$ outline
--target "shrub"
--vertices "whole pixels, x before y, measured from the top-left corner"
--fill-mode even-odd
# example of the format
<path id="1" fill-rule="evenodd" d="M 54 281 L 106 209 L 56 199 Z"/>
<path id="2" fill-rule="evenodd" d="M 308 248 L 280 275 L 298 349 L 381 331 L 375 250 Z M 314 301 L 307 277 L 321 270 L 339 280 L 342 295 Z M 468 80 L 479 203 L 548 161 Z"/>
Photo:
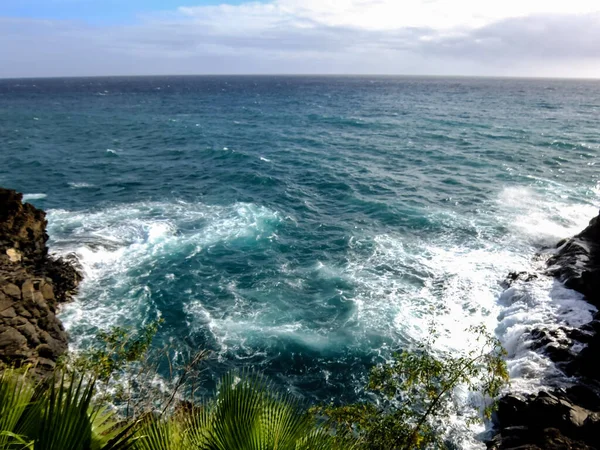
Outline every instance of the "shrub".
<path id="1" fill-rule="evenodd" d="M 508 374 L 504 358 L 505 352 L 498 340 L 488 335 L 483 327 L 475 327 L 470 329 L 481 345 L 480 349 L 471 351 L 464 355 L 454 355 L 449 352 L 433 353 L 434 338 L 420 345 L 413 351 L 396 354 L 391 362 L 372 368 L 367 389 L 375 398 L 372 402 L 341 406 L 332 405 L 312 409 L 316 413 L 321 415 L 333 431 L 344 436 L 351 434 L 359 439 L 361 448 L 372 450 L 398 450 L 403 449 L 444 448 L 443 435 L 443 425 L 457 409 L 449 399 L 453 391 L 462 385 L 472 391 L 476 391 L 488 398 L 490 404 L 482 411 L 473 410 L 468 422 L 483 421 L 489 419 L 495 406 L 495 399 L 508 381 Z M 436 336 L 433 329 L 430 336 Z"/>

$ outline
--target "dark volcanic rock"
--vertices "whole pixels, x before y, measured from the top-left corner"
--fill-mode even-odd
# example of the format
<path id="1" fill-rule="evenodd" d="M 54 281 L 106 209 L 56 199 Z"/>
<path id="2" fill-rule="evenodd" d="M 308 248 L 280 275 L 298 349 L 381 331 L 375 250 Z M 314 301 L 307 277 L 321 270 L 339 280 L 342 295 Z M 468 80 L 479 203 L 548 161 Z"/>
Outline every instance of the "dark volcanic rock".
<path id="1" fill-rule="evenodd" d="M 495 437 L 488 445 L 488 449 L 499 450 L 595 450 L 595 447 L 589 446 L 584 442 L 571 439 L 563 435 L 560 430 L 553 428 L 546 428 L 533 432 L 525 427 L 509 427 Z"/>
<path id="2" fill-rule="evenodd" d="M 536 279 L 540 276 L 536 275 L 538 274 L 521 271 L 523 272 L 510 272 L 502 284 L 503 287 L 507 289 L 512 286 L 515 282 L 519 281 L 523 281 L 528 282 Z"/>
<path id="3" fill-rule="evenodd" d="M 586 377 L 600 382 L 600 363 L 599 359 L 600 355 L 600 335 L 596 334 L 590 341 L 585 348 L 581 350 L 567 366 L 566 370 L 568 374 L 578 376 Z"/>
<path id="4" fill-rule="evenodd" d="M 578 235 L 561 243 L 556 254 L 548 262 L 548 273 L 560 279 L 568 287 L 584 294 L 588 302 L 600 307 L 600 215 L 591 221 L 588 227 Z"/>
<path id="5" fill-rule="evenodd" d="M 22 203 L 22 195 L 17 192 L 0 188 L 0 369 L 5 365 L 15 365 L 34 364 L 36 373 L 43 374 L 52 369 L 57 358 L 67 350 L 67 336 L 62 325 L 55 315 L 58 303 L 70 300 L 76 289 L 81 277 L 79 273 L 71 263 L 48 256 L 45 213 L 31 205 Z"/>
<path id="6" fill-rule="evenodd" d="M 544 392 L 522 398 L 511 395 L 506 396 L 500 400 L 498 410 L 496 414 L 496 422 L 502 425 L 500 431 L 488 445 L 488 448 L 499 449 L 517 448 L 566 449 L 576 448 L 585 449 L 596 449 L 600 444 L 600 414 L 596 411 L 585 408 L 572 401 L 567 393 L 561 391 L 550 393 Z"/>
<path id="7" fill-rule="evenodd" d="M 488 448 L 498 449 L 600 449 L 600 336 L 600 313 L 596 313 L 593 321 L 578 329 L 560 329 L 556 330 L 540 329 L 530 332 L 533 339 L 532 349 L 544 352 L 568 374 L 577 378 L 577 383 L 571 388 L 522 397 L 508 395 L 501 399 L 494 421 L 497 434 L 488 444 Z M 589 302 L 600 308 L 600 215 L 592 220 L 587 228 L 576 236 L 559 243 L 555 254 L 549 259 L 547 273 L 556 277 L 568 287 L 582 293 Z M 522 274 L 510 274 L 506 282 L 518 280 L 527 281 Z M 575 341 L 587 345 L 577 354 L 571 349 Z"/>

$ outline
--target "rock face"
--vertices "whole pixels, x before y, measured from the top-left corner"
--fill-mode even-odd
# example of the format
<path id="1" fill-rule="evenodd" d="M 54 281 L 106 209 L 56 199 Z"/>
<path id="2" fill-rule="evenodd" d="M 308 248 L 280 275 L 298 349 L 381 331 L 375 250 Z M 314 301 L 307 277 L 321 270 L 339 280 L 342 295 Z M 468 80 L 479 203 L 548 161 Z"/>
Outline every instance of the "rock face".
<path id="1" fill-rule="evenodd" d="M 22 195 L 14 191 L 0 188 L 0 371 L 3 366 L 31 364 L 35 366 L 35 372 L 41 375 L 53 369 L 56 359 L 67 350 L 67 336 L 62 325 L 55 315 L 58 304 L 70 300 L 76 289 L 81 277 L 73 265 L 66 261 L 48 256 L 45 213 L 31 205 L 22 203 Z"/>
<path id="2" fill-rule="evenodd" d="M 489 449 L 587 449 L 600 449 L 600 311 L 591 322 L 578 329 L 534 330 L 530 335 L 535 339 L 531 349 L 540 349 L 568 375 L 576 378 L 576 383 L 573 387 L 524 397 L 509 394 L 500 400 L 494 423 L 497 434 L 488 444 Z M 570 288 L 578 291 L 584 295 L 587 301 L 600 308 L 600 215 L 591 221 L 588 227 L 578 235 L 559 243 L 556 252 L 548 261 L 547 273 L 557 278 Z M 573 350 L 575 344 L 585 344 L 584 349 L 578 352 Z"/>
<path id="3" fill-rule="evenodd" d="M 558 253 L 548 261 L 549 268 L 548 272 L 563 281 L 567 287 L 578 291 L 585 295 L 587 301 L 600 308 L 600 215 L 591 221 L 588 227 L 578 235 L 559 243 Z"/>

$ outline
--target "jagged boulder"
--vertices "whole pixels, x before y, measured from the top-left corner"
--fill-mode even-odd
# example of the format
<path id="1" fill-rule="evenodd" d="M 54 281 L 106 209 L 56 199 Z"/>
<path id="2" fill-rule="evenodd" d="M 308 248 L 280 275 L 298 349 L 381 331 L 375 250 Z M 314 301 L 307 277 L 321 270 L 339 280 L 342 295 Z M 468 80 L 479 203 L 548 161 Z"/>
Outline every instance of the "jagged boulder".
<path id="1" fill-rule="evenodd" d="M 532 432 L 533 431 L 525 427 L 518 427 L 517 426 L 507 428 L 501 433 L 495 436 L 492 441 L 488 444 L 488 449 L 493 450 L 595 450 L 595 447 L 589 446 L 584 442 L 571 439 L 563 435 L 560 430 L 553 428 L 546 428 Z"/>
<path id="2" fill-rule="evenodd" d="M 542 392 L 524 397 L 508 395 L 500 400 L 495 420 L 502 425 L 496 437 L 488 444 L 488 448 L 498 449 L 521 448 L 565 448 L 594 449 L 600 445 L 600 415 L 598 411 L 585 408 L 575 400 L 577 396 L 565 391 Z M 600 405 L 595 404 L 594 410 Z"/>

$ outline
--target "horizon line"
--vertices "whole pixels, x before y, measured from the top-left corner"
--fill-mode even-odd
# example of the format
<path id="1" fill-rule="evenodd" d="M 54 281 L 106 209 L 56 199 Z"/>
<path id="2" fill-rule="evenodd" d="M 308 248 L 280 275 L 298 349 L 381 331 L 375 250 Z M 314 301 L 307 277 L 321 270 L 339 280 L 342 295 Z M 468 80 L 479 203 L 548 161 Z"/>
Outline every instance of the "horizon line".
<path id="1" fill-rule="evenodd" d="M 600 81 L 600 76 L 596 77 L 573 77 L 539 76 L 499 75 L 439 75 L 417 74 L 323 74 L 316 73 L 312 74 L 271 73 L 200 73 L 196 74 L 131 74 L 127 75 L 123 74 L 117 75 L 68 75 L 46 76 L 0 76 L 0 80 L 48 79 L 81 79 L 104 78 L 147 78 L 170 77 L 342 77 L 353 78 L 375 77 L 388 78 L 437 78 L 494 79 L 549 80 L 596 81 Z"/>

